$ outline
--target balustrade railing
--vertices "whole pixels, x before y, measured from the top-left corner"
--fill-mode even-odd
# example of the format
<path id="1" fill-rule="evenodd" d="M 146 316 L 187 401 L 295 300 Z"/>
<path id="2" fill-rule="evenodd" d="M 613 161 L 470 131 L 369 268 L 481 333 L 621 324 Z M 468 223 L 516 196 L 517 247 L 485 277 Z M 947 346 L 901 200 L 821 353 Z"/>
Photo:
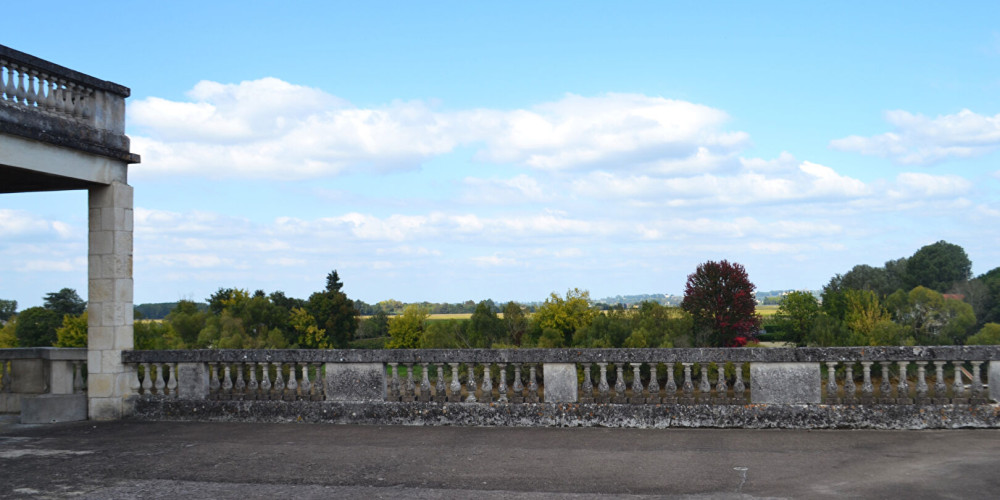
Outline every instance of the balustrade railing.
<path id="1" fill-rule="evenodd" d="M 13 348 L 0 350 L 0 413 L 20 413 L 23 398 L 47 394 L 52 395 L 84 394 L 87 390 L 86 371 L 87 350 L 79 348 Z"/>
<path id="2" fill-rule="evenodd" d="M 269 350 L 125 351 L 123 360 L 136 366 L 133 393 L 150 397 L 231 400 L 383 401 L 393 403 L 427 402 L 524 404 L 540 402 L 651 405 L 825 404 L 833 405 L 980 404 L 991 399 L 991 389 L 1000 381 L 983 379 L 1000 356 L 1000 346 L 939 346 L 933 347 L 821 348 L 774 349 L 754 348 L 720 349 L 528 349 L 496 350 Z"/>

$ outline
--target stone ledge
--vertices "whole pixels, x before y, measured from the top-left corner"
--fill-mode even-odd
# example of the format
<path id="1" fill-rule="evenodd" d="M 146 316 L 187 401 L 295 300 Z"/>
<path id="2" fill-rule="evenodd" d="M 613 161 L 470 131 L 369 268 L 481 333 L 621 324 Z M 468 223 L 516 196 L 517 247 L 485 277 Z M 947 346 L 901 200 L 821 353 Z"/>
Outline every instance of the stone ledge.
<path id="1" fill-rule="evenodd" d="M 43 424 L 63 422 L 69 422 L 87 420 L 88 410 L 88 402 L 85 394 L 46 394 L 35 396 L 26 396 L 21 399 L 21 412 L 20 421 L 24 424 Z"/>
<path id="2" fill-rule="evenodd" d="M 374 425 L 445 425 L 523 427 L 725 428 L 765 429 L 770 428 L 803 429 L 929 429 L 1000 428 L 1000 405 L 773 405 L 713 406 L 590 404 L 556 403 L 516 404 L 437 403 L 433 402 L 384 403 L 249 401 L 202 401 L 136 398 L 133 419 L 154 420 L 250 422 L 295 422 Z"/>

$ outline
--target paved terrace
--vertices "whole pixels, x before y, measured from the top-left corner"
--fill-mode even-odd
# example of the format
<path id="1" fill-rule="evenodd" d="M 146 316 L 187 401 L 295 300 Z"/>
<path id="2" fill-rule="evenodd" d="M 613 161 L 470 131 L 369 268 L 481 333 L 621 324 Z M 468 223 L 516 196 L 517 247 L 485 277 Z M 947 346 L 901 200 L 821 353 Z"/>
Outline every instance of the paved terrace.
<path id="1" fill-rule="evenodd" d="M 989 498 L 1000 489 L 1000 430 L 898 431 L 822 431 L 776 430 L 434 427 L 180 422 L 83 422 L 48 425 L 19 425 L 12 416 L 0 421 L 0 498 L 216 498 L 244 500 L 254 498 L 590 498 L 594 496 L 692 498 Z"/>

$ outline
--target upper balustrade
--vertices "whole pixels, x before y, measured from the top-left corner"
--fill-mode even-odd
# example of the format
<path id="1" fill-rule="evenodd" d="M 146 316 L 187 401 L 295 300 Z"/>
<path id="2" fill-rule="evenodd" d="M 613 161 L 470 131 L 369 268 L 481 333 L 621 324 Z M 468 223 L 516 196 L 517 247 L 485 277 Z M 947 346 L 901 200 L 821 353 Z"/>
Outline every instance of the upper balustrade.
<path id="1" fill-rule="evenodd" d="M 138 163 L 138 156 L 130 153 L 128 138 L 124 135 L 125 121 L 125 99 L 131 94 L 128 88 L 78 72 L 5 46 L 0 45 L 0 132 L 7 133 L 114 158 L 130 163 Z"/>

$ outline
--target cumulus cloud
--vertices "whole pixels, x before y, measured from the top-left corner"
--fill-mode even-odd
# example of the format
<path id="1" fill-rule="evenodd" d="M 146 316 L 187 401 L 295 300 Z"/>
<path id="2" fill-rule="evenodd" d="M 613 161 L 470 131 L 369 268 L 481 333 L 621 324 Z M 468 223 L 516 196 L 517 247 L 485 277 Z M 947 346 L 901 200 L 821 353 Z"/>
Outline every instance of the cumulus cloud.
<path id="1" fill-rule="evenodd" d="M 139 130 L 133 136 L 133 149 L 143 154 L 143 167 L 137 174 L 160 173 L 278 179 L 316 178 L 351 171 L 373 170 L 380 172 L 415 168 L 427 159 L 454 151 L 458 146 L 472 146 L 479 160 L 522 165 L 543 170 L 558 170 L 596 167 L 680 172 L 712 170 L 730 161 L 749 141 L 746 133 L 725 131 L 726 113 L 700 104 L 635 94 L 609 94 L 591 97 L 569 94 L 560 100 L 516 110 L 476 109 L 441 111 L 422 101 L 394 102 L 376 107 L 358 107 L 318 89 L 300 86 L 272 78 L 229 84 L 201 81 L 188 93 L 186 102 L 150 97 L 130 104 L 128 122 Z"/>
<path id="2" fill-rule="evenodd" d="M 891 111 L 885 114 L 886 121 L 894 127 L 893 131 L 869 137 L 851 136 L 831 141 L 831 148 L 888 158 L 897 163 L 907 165 L 927 165 L 953 158 L 962 158 L 980 156 L 996 150 L 1000 145 L 1000 114 L 992 116 L 981 115 L 966 109 L 956 114 L 938 116 L 934 118 L 901 110 Z"/>
<path id="3" fill-rule="evenodd" d="M 74 229 L 67 223 L 56 220 L 49 220 L 32 213 L 23 210 L 5 209 L 0 209 L 0 238 L 7 239 L 26 236 L 35 236 L 45 234 L 51 234 L 61 238 L 69 238 L 75 235 Z"/>

